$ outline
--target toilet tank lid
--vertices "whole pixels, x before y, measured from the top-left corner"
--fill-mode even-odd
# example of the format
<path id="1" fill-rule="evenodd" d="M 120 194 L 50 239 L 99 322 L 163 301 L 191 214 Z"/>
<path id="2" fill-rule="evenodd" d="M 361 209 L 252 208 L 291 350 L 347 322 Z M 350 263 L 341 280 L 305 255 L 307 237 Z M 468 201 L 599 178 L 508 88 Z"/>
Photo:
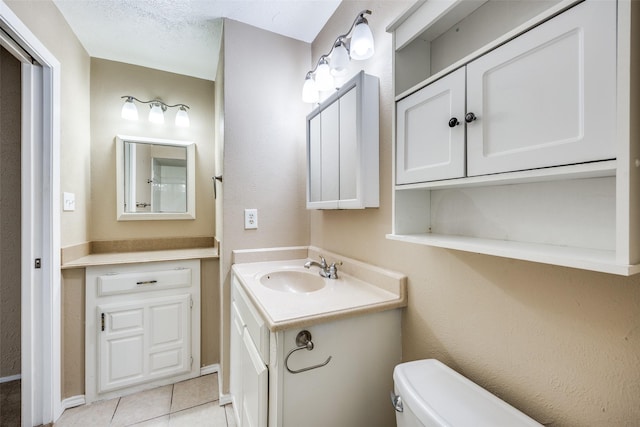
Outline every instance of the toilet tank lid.
<path id="1" fill-rule="evenodd" d="M 423 424 L 428 420 L 444 427 L 458 427 L 463 426 L 486 427 L 507 426 L 511 427 L 530 426 L 543 426 L 481 387 L 435 359 L 427 359 L 400 364 L 395 367 L 393 376 L 397 394 L 401 396 L 404 405 L 409 406 Z"/>

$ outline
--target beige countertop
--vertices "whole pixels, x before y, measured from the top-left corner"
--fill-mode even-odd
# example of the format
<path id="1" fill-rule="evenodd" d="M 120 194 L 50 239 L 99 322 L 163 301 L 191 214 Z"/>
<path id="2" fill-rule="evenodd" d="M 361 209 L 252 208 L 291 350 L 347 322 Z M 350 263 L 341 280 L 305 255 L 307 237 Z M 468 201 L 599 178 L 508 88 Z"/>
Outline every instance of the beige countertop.
<path id="1" fill-rule="evenodd" d="M 81 268 L 100 265 L 123 264 L 177 260 L 196 259 L 219 258 L 217 247 L 211 247 L 209 248 L 180 249 L 132 252 L 107 253 L 87 255 L 69 262 L 65 263 L 61 266 L 62 269 Z"/>
<path id="2" fill-rule="evenodd" d="M 339 279 L 322 279 L 326 284 L 321 290 L 305 293 L 284 292 L 268 288 L 260 283 L 260 277 L 273 271 L 294 270 L 318 274 L 318 266 L 307 270 L 302 267 L 309 259 L 299 259 L 233 264 L 233 270 L 241 285 L 260 313 L 271 331 L 277 331 L 295 327 L 302 327 L 322 322 L 374 312 L 404 307 L 407 305 L 406 294 L 406 276 L 345 258 L 341 258 L 344 269 L 339 271 Z M 361 278 L 366 277 L 366 281 Z"/>

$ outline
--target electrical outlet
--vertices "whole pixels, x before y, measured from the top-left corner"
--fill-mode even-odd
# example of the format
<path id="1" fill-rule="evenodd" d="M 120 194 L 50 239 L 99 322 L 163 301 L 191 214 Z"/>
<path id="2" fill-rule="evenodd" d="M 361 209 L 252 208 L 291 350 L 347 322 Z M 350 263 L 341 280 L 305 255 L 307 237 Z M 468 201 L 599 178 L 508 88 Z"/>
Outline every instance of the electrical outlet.
<path id="1" fill-rule="evenodd" d="M 258 227 L 258 214 L 257 209 L 245 209 L 244 212 L 244 221 L 245 223 L 244 228 L 247 229 L 257 229 Z"/>

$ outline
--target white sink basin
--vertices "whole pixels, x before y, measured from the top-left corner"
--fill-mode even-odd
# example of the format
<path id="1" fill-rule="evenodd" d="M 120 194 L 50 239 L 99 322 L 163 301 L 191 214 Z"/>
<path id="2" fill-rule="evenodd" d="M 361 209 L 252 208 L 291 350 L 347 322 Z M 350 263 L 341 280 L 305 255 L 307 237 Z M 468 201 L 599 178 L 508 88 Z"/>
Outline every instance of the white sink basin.
<path id="1" fill-rule="evenodd" d="M 325 280 L 316 273 L 312 273 L 298 270 L 282 270 L 268 273 L 261 276 L 259 280 L 262 285 L 270 289 L 283 292 L 296 293 L 304 293 L 315 292 L 325 287 Z"/>

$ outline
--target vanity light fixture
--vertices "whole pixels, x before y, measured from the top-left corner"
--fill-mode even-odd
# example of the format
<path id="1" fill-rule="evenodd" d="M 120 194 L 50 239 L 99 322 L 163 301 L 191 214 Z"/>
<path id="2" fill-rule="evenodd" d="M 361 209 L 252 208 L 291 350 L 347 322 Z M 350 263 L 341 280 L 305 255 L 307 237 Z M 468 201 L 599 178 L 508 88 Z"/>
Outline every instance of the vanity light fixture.
<path id="1" fill-rule="evenodd" d="M 364 15 L 373 13 L 369 10 L 363 10 L 357 16 L 347 33 L 337 37 L 329 53 L 320 56 L 314 68 L 306 74 L 302 96 L 303 102 L 310 103 L 316 103 L 319 99 L 319 92 L 335 89 L 334 76 L 344 76 L 347 72 L 349 59 L 364 60 L 374 55 L 374 42 L 372 32 Z"/>
<path id="2" fill-rule="evenodd" d="M 190 127 L 190 121 L 186 110 L 190 108 L 187 104 L 181 104 L 169 105 L 158 99 L 146 101 L 141 100 L 129 95 L 120 97 L 122 98 L 126 98 L 121 113 L 121 117 L 127 120 L 138 120 L 138 112 L 134 101 L 144 104 L 150 104 L 150 109 L 148 118 L 149 122 L 161 124 L 164 123 L 164 114 L 167 109 L 172 108 L 178 108 L 175 119 L 176 126 L 183 127 Z"/>

